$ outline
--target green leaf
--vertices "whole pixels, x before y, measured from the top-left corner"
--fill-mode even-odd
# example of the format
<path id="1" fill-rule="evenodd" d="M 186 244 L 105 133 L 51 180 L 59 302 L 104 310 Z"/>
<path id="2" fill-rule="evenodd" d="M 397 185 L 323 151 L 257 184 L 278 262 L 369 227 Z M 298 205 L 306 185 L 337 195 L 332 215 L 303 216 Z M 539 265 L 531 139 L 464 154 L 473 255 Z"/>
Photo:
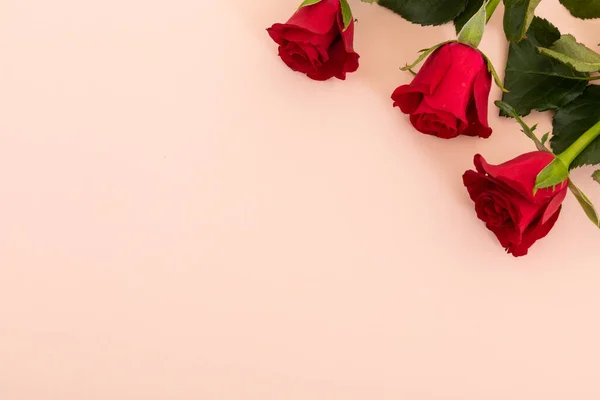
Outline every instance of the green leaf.
<path id="1" fill-rule="evenodd" d="M 504 29 L 506 36 L 509 41 L 518 42 L 525 39 L 529 27 L 533 20 L 535 9 L 539 4 L 541 0 L 504 0 L 505 9 L 504 20 Z"/>
<path id="2" fill-rule="evenodd" d="M 487 19 L 486 10 L 485 4 L 480 7 L 480 8 L 463 27 L 458 36 L 458 41 L 471 46 L 477 48 L 481 41 L 484 33 Z"/>
<path id="3" fill-rule="evenodd" d="M 541 140 L 542 145 L 545 145 L 547 142 L 549 138 L 550 132 L 545 133 L 542 137 Z"/>
<path id="4" fill-rule="evenodd" d="M 563 35 L 560 39 L 553 44 L 549 49 L 541 47 L 539 49 L 541 53 L 568 65 L 577 71 L 582 72 L 600 72 L 600 55 L 582 44 L 577 42 L 575 38 L 571 35 Z"/>
<path id="5" fill-rule="evenodd" d="M 584 211 L 590 220 L 598 227 L 600 227 L 600 218 L 593 204 L 587 196 L 569 179 L 569 188 L 578 201 Z"/>
<path id="6" fill-rule="evenodd" d="M 600 183 L 600 170 L 598 170 L 593 173 L 592 177 L 596 182 Z"/>
<path id="7" fill-rule="evenodd" d="M 600 121 L 600 86 L 590 84 L 579 98 L 557 111 L 553 119 L 553 136 L 550 141 L 552 148 L 556 154 L 562 153 L 584 133 Z M 570 168 L 574 168 L 589 164 L 593 165 L 600 164 L 600 138 L 596 138 L 572 163 Z"/>
<path id="8" fill-rule="evenodd" d="M 559 0 L 570 12 L 574 16 L 581 19 L 600 18 L 600 0 Z"/>
<path id="9" fill-rule="evenodd" d="M 569 178 L 569 171 L 568 166 L 564 164 L 562 160 L 556 157 L 552 162 L 541 171 L 536 178 L 535 189 L 539 189 L 557 186 Z"/>
<path id="10" fill-rule="evenodd" d="M 534 132 L 536 126 L 530 127 L 523 121 L 517 113 L 515 109 L 509 104 L 501 101 L 495 101 L 495 105 L 502 110 L 504 114 L 513 118 L 520 124 L 522 128 L 522 132 L 529 138 L 533 141 L 539 151 L 550 152 L 548 148 L 545 148 L 544 141 L 540 141 L 537 137 Z"/>
<path id="11" fill-rule="evenodd" d="M 299 9 L 303 7 L 313 5 L 318 3 L 323 0 L 305 0 L 300 4 Z"/>
<path id="12" fill-rule="evenodd" d="M 348 0 L 340 0 L 341 9 L 343 22 L 344 26 L 344 30 L 348 28 L 352 21 L 353 16 L 352 15 L 351 9 L 347 1 Z"/>
<path id="13" fill-rule="evenodd" d="M 378 4 L 391 10 L 397 13 L 407 20 L 414 23 L 422 25 L 440 25 L 452 21 L 461 13 L 465 10 L 468 0 L 379 0 Z"/>
<path id="14" fill-rule="evenodd" d="M 484 4 L 484 0 L 468 0 L 465 10 L 457 17 L 455 18 L 454 23 L 457 35 L 461 31 L 463 27 L 480 8 Z"/>
<path id="15" fill-rule="evenodd" d="M 546 20 L 535 17 L 530 27 L 526 38 L 518 43 L 510 42 L 504 85 L 509 92 L 503 95 L 503 100 L 513 106 L 519 115 L 527 115 L 533 110 L 543 111 L 557 109 L 572 101 L 580 95 L 586 87 L 589 76 L 574 70 L 568 66 L 561 63 L 538 52 L 537 47 L 551 47 L 560 37 L 559 30 Z"/>

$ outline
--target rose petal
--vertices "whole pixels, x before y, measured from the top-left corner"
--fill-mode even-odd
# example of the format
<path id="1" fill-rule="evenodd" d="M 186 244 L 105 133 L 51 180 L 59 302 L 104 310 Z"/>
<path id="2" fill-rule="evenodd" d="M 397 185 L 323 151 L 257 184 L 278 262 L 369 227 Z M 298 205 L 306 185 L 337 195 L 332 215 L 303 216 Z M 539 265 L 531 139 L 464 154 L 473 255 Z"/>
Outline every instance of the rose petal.
<path id="1" fill-rule="evenodd" d="M 317 69 L 321 67 L 323 63 L 327 60 L 328 56 L 326 55 L 327 59 L 322 59 L 319 50 L 310 44 L 296 43 L 297 48 L 304 53 L 306 57 L 311 64 L 313 69 Z"/>
<path id="2" fill-rule="evenodd" d="M 474 100 L 477 112 L 478 120 L 482 127 L 489 129 L 488 116 L 488 109 L 489 97 L 492 85 L 492 77 L 485 64 L 484 67 L 477 76 L 474 83 Z"/>
<path id="3" fill-rule="evenodd" d="M 452 56 L 447 44 L 437 49 L 429 56 L 420 70 L 411 83 L 410 86 L 419 88 L 423 87 L 428 89 L 422 93 L 429 95 L 434 93 L 445 78 L 452 64 Z"/>
<path id="4" fill-rule="evenodd" d="M 357 71 L 359 55 L 353 50 L 354 21 L 351 21 L 347 29 L 343 28 L 342 14 L 339 0 L 322 0 L 316 4 L 302 7 L 290 18 L 286 24 L 275 24 L 267 30 L 272 39 L 280 45 L 280 56 L 291 69 L 305 73 L 311 78 L 317 80 L 326 80 L 334 76 L 343 80 L 348 72 Z"/>
<path id="5" fill-rule="evenodd" d="M 487 138 L 492 134 L 492 129 L 481 124 L 478 117 L 476 105 L 473 101 L 469 106 L 467 113 L 467 123 L 461 122 L 459 130 L 462 135 L 485 138 Z"/>
<path id="6" fill-rule="evenodd" d="M 393 107 L 399 107 L 404 114 L 409 114 L 414 113 L 420 104 L 423 98 L 423 93 L 429 90 L 428 86 L 424 85 L 416 85 L 412 84 L 410 85 L 402 85 L 395 90 L 391 97 L 394 100 Z"/>
<path id="7" fill-rule="evenodd" d="M 458 136 L 458 131 L 441 119 L 439 115 L 426 113 L 422 114 L 415 114 L 410 114 L 410 120 L 413 125 L 419 132 L 446 139 L 449 139 Z"/>
<path id="8" fill-rule="evenodd" d="M 285 25 L 303 28 L 311 32 L 322 35 L 328 33 L 337 19 L 338 14 L 341 14 L 341 9 L 339 0 L 322 0 L 318 3 L 308 6 L 301 7 L 288 21 Z"/>
<path id="9" fill-rule="evenodd" d="M 416 129 L 423 133 L 428 134 L 447 139 L 455 137 L 459 135 L 458 128 L 458 121 L 453 115 L 447 112 L 433 109 L 427 104 L 427 98 L 424 98 L 417 109 L 411 114 L 410 118 L 411 122 Z"/>
<path id="10" fill-rule="evenodd" d="M 469 136 L 478 136 L 483 138 L 487 138 L 491 135 L 492 131 L 488 124 L 488 102 L 491 85 L 491 76 L 487 70 L 482 70 L 476 78 L 474 86 L 474 96 L 467 110 L 467 119 L 468 123 L 461 126 L 461 134 Z"/>
<path id="11" fill-rule="evenodd" d="M 467 190 L 471 199 L 476 205 L 476 212 L 477 210 L 477 205 L 483 196 L 488 196 L 494 199 L 495 204 L 503 207 L 510 214 L 510 222 L 502 227 L 494 226 L 489 223 L 485 216 L 477 212 L 478 218 L 486 223 L 486 227 L 497 235 L 501 235 L 503 238 L 497 237 L 503 243 L 519 243 L 522 239 L 522 234 L 526 227 L 522 228 L 524 221 L 530 222 L 532 217 L 523 215 L 520 208 L 523 204 L 524 200 L 515 195 L 514 191 L 500 182 L 479 172 L 468 170 L 463 176 L 463 183 Z M 513 203 L 516 196 L 518 203 Z"/>
<path id="12" fill-rule="evenodd" d="M 567 195 L 567 191 L 566 188 L 562 190 L 558 190 L 557 194 L 554 196 L 546 208 L 542 216 L 541 223 L 546 224 L 550 219 L 556 213 L 560 210 L 561 206 Z"/>
<path id="13" fill-rule="evenodd" d="M 425 95 L 429 95 L 433 94 L 451 66 L 451 54 L 446 45 L 437 49 L 428 57 L 423 66 L 410 84 L 399 86 L 393 93 L 391 97 L 394 102 L 393 107 L 399 107 L 404 114 L 412 114 L 417 109 Z"/>
<path id="14" fill-rule="evenodd" d="M 468 123 L 467 114 L 467 110 L 473 98 L 473 93 L 474 83 L 477 77 L 483 69 L 488 69 L 485 65 L 483 57 L 479 51 L 463 44 L 459 43 L 451 43 L 444 46 L 450 56 L 450 65 L 439 85 L 431 96 L 427 96 L 426 99 L 430 107 L 437 110 L 449 112 L 466 124 Z"/>
<path id="15" fill-rule="evenodd" d="M 502 245 L 512 254 L 517 257 L 527 254 L 529 248 L 538 240 L 546 236 L 552 228 L 558 217 L 567 190 L 566 181 L 560 188 L 552 192 L 552 197 L 544 197 L 544 203 L 538 197 L 522 191 L 528 189 L 532 190 L 536 175 L 555 156 L 544 152 L 532 152 L 520 156 L 503 164 L 496 166 L 488 164 L 482 156 L 476 155 L 474 161 L 477 171 L 467 171 L 463 176 L 463 181 L 471 198 L 475 202 L 478 217 L 486 222 L 486 226 L 495 233 Z M 494 213 L 502 214 L 503 207 L 511 211 L 510 218 L 515 225 L 498 223 L 499 219 Z M 494 201 L 493 209 L 486 203 Z"/>
<path id="16" fill-rule="evenodd" d="M 283 45 L 289 42 L 308 43 L 315 37 L 315 33 L 314 33 L 303 28 L 294 26 L 291 26 L 284 24 L 277 23 L 267 29 L 267 31 L 272 39 L 278 44 Z"/>
<path id="17" fill-rule="evenodd" d="M 479 154 L 474 157 L 474 164 L 479 172 L 486 173 L 495 178 L 505 183 L 517 191 L 523 196 L 533 202 L 545 202 L 555 195 L 554 191 L 546 189 L 538 190 L 534 197 L 533 192 L 537 175 L 555 158 L 552 154 L 544 152 L 537 151 L 524 154 L 517 157 L 500 165 L 494 165 L 488 164 L 484 158 Z M 566 190 L 566 183 L 563 183 L 559 190 Z"/>
<path id="18" fill-rule="evenodd" d="M 306 55 L 299 46 L 294 43 L 289 43 L 284 46 L 279 46 L 279 55 L 286 65 L 291 69 L 299 72 L 306 73 L 312 69 L 311 63 Z"/>
<path id="19" fill-rule="evenodd" d="M 534 224 L 527 229 L 523 236 L 523 240 L 518 244 L 513 244 L 507 248 L 509 253 L 516 257 L 519 257 L 527 255 L 529 249 L 534 243 L 548 235 L 548 234 L 554 226 L 560 214 L 561 209 L 560 206 L 545 223 L 540 222 Z"/>
<path id="20" fill-rule="evenodd" d="M 329 58 L 321 67 L 308 74 L 311 79 L 324 81 L 335 76 L 343 80 L 346 78 L 344 69 L 346 54 L 341 39 L 337 39 L 329 50 Z"/>
<path id="21" fill-rule="evenodd" d="M 338 22 L 338 28 L 341 33 L 342 38 L 344 46 L 346 53 L 351 54 L 355 54 L 358 56 L 354 50 L 353 45 L 355 25 L 354 19 L 352 19 L 348 27 L 344 30 L 343 19 L 341 13 L 340 13 L 337 20 Z M 349 72 L 351 71 L 346 71 Z"/>

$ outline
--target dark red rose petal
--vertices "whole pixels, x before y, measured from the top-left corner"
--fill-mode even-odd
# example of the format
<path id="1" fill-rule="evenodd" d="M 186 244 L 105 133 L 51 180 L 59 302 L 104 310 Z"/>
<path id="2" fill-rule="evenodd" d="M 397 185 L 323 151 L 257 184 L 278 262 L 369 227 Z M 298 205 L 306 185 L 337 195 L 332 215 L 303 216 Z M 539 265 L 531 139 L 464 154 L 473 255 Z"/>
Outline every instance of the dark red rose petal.
<path id="1" fill-rule="evenodd" d="M 482 156 L 476 154 L 474 161 L 477 171 L 467 171 L 463 176 L 463 182 L 474 204 L 477 215 L 496 236 L 504 248 L 511 254 L 518 257 L 527 254 L 529 248 L 538 240 L 546 236 L 553 226 L 559 215 L 562 203 L 566 195 L 566 182 L 560 185 L 556 190 L 538 197 L 533 195 L 533 188 L 537 174 L 555 157 L 549 153 L 539 152 L 535 152 L 522 155 L 505 163 L 496 166 L 488 164 Z"/>
<path id="2" fill-rule="evenodd" d="M 519 243 L 513 243 L 508 247 L 507 251 L 515 257 L 519 257 L 527 255 L 529 249 L 534 243 L 548 235 L 548 234 L 554 226 L 560 214 L 561 209 L 559 208 L 550 218 L 545 224 L 540 222 L 532 225 L 524 232 L 522 241 Z"/>

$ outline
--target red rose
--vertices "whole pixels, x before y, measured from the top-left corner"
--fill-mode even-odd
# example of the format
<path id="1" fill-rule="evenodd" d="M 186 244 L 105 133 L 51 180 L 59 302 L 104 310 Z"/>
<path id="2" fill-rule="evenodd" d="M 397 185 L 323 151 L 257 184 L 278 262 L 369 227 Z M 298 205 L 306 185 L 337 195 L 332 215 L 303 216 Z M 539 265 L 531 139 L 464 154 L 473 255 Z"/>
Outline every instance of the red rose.
<path id="1" fill-rule="evenodd" d="M 356 71 L 358 67 L 358 60 L 359 56 L 353 49 L 354 21 L 344 30 L 340 0 L 322 0 L 318 3 L 301 7 L 286 24 L 275 24 L 267 30 L 272 39 L 279 45 L 279 56 L 292 70 L 304 73 L 310 78 L 316 80 L 326 80 L 335 77 L 344 80 L 347 73 Z"/>
<path id="2" fill-rule="evenodd" d="M 525 154 L 503 164 L 496 166 L 488 164 L 479 154 L 475 156 L 474 163 L 477 171 L 469 170 L 463 176 L 463 181 L 475 206 L 478 218 L 486 223 L 486 227 L 496 235 L 503 247 L 516 257 L 526 255 L 530 247 L 538 240 L 546 236 L 554 225 L 560 214 L 561 206 L 567 192 L 567 181 L 562 183 L 554 189 L 550 188 L 538 190 L 534 196 L 533 191 L 536 177 L 545 167 L 553 161 L 554 156 L 549 153 L 537 151 Z"/>
<path id="3" fill-rule="evenodd" d="M 414 127 L 420 132 L 448 139 L 460 135 L 489 137 L 492 131 L 488 124 L 488 103 L 491 86 L 491 74 L 488 70 L 486 61 L 478 50 L 463 44 L 454 42 L 443 45 L 432 53 L 414 79 L 411 84 L 398 87 L 393 94 L 394 107 L 398 106 L 404 114 L 410 114 L 410 120 Z"/>

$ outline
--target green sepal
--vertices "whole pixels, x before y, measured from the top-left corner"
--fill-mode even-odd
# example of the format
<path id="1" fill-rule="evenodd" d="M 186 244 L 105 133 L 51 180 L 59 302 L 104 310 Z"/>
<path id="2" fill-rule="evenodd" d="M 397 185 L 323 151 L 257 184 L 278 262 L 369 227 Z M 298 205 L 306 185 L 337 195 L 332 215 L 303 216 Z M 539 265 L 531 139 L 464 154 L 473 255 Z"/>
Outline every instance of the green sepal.
<path id="1" fill-rule="evenodd" d="M 348 0 L 340 0 L 341 11 L 342 13 L 342 18 L 344 26 L 344 32 L 349 27 L 351 23 L 353 18 L 352 13 L 350 6 L 347 1 Z"/>
<path id="2" fill-rule="evenodd" d="M 487 19 L 486 10 L 486 5 L 482 4 L 478 11 L 471 17 L 461 30 L 458 35 L 458 42 L 466 44 L 472 47 L 477 48 L 482 40 L 485 29 Z"/>
<path id="3" fill-rule="evenodd" d="M 454 20 L 454 25 L 456 34 L 458 35 L 464 26 L 471 18 L 480 8 L 486 2 L 483 0 L 468 0 L 465 10 L 457 17 Z"/>
<path id="4" fill-rule="evenodd" d="M 569 169 L 567 165 L 558 157 L 557 157 L 536 176 L 536 182 L 534 190 L 551 187 L 555 187 L 557 186 L 569 178 Z"/>
<path id="5" fill-rule="evenodd" d="M 413 68 L 420 64 L 422 62 L 431 54 L 436 50 L 442 46 L 449 43 L 456 42 L 456 40 L 451 40 L 449 41 L 443 42 L 436 45 L 430 48 L 419 50 L 420 53 L 422 53 L 412 64 L 408 64 L 401 68 L 399 68 L 403 71 L 409 71 L 414 74 Z"/>
<path id="6" fill-rule="evenodd" d="M 306 6 L 310 6 L 318 3 L 322 1 L 323 0 L 304 0 L 300 5 L 298 8 L 299 9 Z"/>
<path id="7" fill-rule="evenodd" d="M 504 94 L 510 92 L 504 87 L 503 83 L 498 74 L 491 60 L 484 53 L 480 51 L 480 52 L 484 58 L 487 64 L 488 71 L 491 73 L 495 83 L 501 90 Z"/>
<path id="8" fill-rule="evenodd" d="M 592 222 L 596 226 L 600 228 L 600 217 L 593 204 L 587 196 L 569 179 L 568 186 L 570 190 L 576 198 L 581 206 L 585 213 Z"/>

